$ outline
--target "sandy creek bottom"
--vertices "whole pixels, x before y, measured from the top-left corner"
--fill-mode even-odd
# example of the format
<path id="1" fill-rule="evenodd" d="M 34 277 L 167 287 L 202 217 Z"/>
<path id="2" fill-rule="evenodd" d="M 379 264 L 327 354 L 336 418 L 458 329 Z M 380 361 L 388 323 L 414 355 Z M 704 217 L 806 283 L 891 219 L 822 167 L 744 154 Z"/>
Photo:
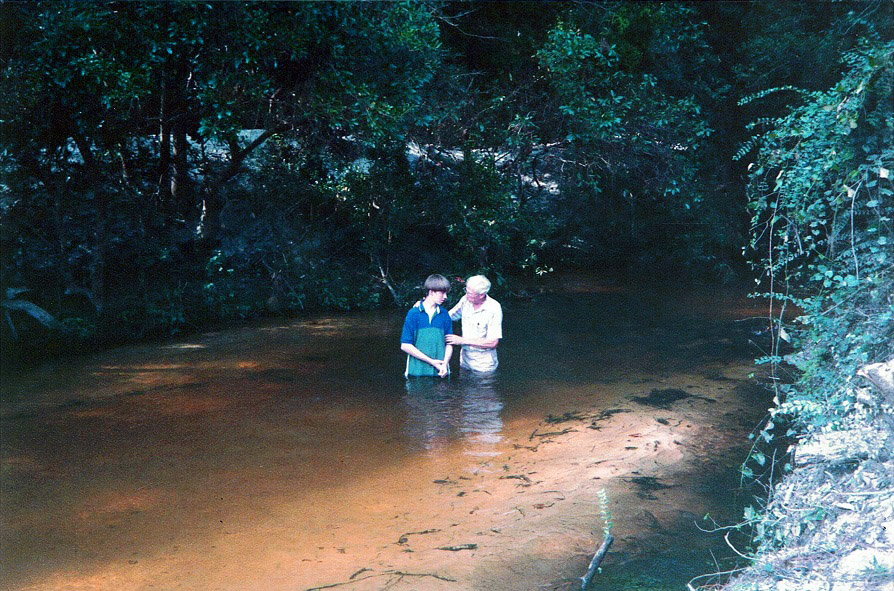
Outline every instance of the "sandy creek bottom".
<path id="1" fill-rule="evenodd" d="M 606 489 L 615 542 L 592 589 L 680 589 L 695 575 L 715 571 L 725 545 L 720 535 L 699 532 L 705 513 L 728 523 L 736 519 L 737 469 L 749 446 L 747 435 L 767 406 L 766 392 L 747 378 L 757 352 L 749 341 L 757 306 L 736 290 L 668 291 L 576 280 L 529 301 L 502 301 L 506 315 L 499 373 L 485 379 L 457 372 L 448 380 L 404 381 L 398 343 L 402 313 L 383 311 L 256 324 L 167 343 L 122 348 L 83 358 L 46 365 L 3 383 L 0 588 L 14 590 L 271 590 L 343 589 L 496 590 L 576 589 L 602 533 L 597 491 Z"/>

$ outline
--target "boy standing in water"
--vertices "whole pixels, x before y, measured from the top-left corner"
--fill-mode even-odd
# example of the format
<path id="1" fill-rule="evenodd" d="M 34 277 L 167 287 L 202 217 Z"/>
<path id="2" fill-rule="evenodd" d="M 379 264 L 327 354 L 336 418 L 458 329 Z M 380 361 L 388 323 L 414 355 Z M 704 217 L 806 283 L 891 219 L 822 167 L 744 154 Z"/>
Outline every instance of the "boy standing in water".
<path id="1" fill-rule="evenodd" d="M 448 312 L 441 307 L 450 288 L 450 283 L 443 275 L 433 274 L 428 277 L 424 283 L 425 297 L 408 311 L 403 327 L 401 338 L 401 350 L 408 354 L 405 376 L 435 376 L 444 377 L 449 374 L 449 361 L 452 355 L 452 346 L 445 343 L 445 337 L 452 334 L 452 322 Z"/>

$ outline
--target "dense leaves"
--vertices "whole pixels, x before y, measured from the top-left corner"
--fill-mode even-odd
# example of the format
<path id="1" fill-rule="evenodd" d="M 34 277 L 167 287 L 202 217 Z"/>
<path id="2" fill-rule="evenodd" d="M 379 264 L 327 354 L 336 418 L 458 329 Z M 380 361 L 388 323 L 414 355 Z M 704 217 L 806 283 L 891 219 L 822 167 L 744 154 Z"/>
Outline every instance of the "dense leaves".
<path id="1" fill-rule="evenodd" d="M 894 182 L 894 42 L 862 46 L 843 55 L 844 77 L 828 91 L 802 92 L 803 102 L 784 117 L 759 125 L 768 129 L 757 136 L 756 160 L 751 163 L 750 208 L 753 213 L 753 248 L 757 254 L 764 284 L 768 287 L 775 328 L 773 359 L 778 361 L 785 341 L 805 349 L 798 362 L 808 371 L 797 385 L 784 388 L 792 398 L 779 412 L 791 412 L 799 421 L 825 423 L 845 409 L 841 400 L 823 399 L 834 392 L 843 392 L 841 385 L 864 363 L 883 361 L 894 355 L 894 225 Z M 794 304 L 801 312 L 794 325 L 783 322 L 785 307 Z M 812 412 L 800 412 L 794 407 L 804 408 L 804 399 L 818 398 Z"/>
<path id="2" fill-rule="evenodd" d="M 17 27 L 4 52 L 2 124 L 5 183 L 3 205 L 4 286 L 28 286 L 31 298 L 61 317 L 79 318 L 105 339 L 253 313 L 280 290 L 282 270 L 267 270 L 263 263 L 305 234 L 303 227 L 339 210 L 339 200 L 327 187 L 334 172 L 342 169 L 364 148 L 401 143 L 420 115 L 421 90 L 432 77 L 440 56 L 437 25 L 425 5 L 380 3 L 251 4 L 151 3 L 91 4 L 63 2 L 4 6 L 4 19 Z M 299 215 L 277 233 L 252 221 L 275 205 L 280 213 L 313 203 L 306 218 Z M 270 161 L 260 154 L 273 137 L 280 140 L 278 155 L 289 160 L 283 170 L 263 169 Z M 218 276 L 226 261 L 248 255 L 249 267 L 227 268 L 249 295 Z M 309 243 L 306 258 L 323 258 Z M 319 305 L 338 304 L 324 294 Z M 271 185 L 274 175 L 291 186 Z M 242 233 L 266 236 L 253 241 Z M 295 304 L 308 300 L 298 292 Z M 315 280 L 335 280 L 325 273 Z"/>
<path id="3" fill-rule="evenodd" d="M 778 469 L 759 448 L 804 432 L 841 428 L 856 408 L 858 369 L 865 364 L 888 361 L 894 357 L 894 184 L 894 43 L 890 38 L 893 13 L 875 12 L 869 3 L 860 15 L 848 14 L 836 24 L 861 33 L 841 56 L 837 78 L 825 90 L 791 85 L 766 88 L 742 99 L 743 105 L 771 101 L 771 110 L 779 109 L 780 99 L 791 106 L 781 116 L 760 118 L 748 127 L 752 134 L 736 154 L 749 168 L 748 207 L 752 214 L 751 241 L 746 250 L 753 260 L 761 293 L 769 303 L 773 337 L 772 347 L 758 362 L 770 365 L 777 394 L 768 419 L 742 472 L 748 477 Z M 763 514 L 749 507 L 744 516 L 763 552 L 788 541 L 778 507 L 773 514 Z M 799 527 L 806 521 L 825 517 L 821 506 L 817 514 L 795 517 Z"/>
<path id="4" fill-rule="evenodd" d="M 95 344 L 172 332 L 265 313 L 406 303 L 420 278 L 435 270 L 452 276 L 484 271 L 504 286 L 512 275 L 538 276 L 575 265 L 600 270 L 613 267 L 716 279 L 734 276 L 750 220 L 743 196 L 746 163 L 758 149 L 753 187 L 785 168 L 780 204 L 817 188 L 790 170 L 836 142 L 840 162 L 819 173 L 823 183 L 846 183 L 854 192 L 854 250 L 858 257 L 887 245 L 860 241 L 872 229 L 882 238 L 885 196 L 869 177 L 888 160 L 882 147 L 862 152 L 882 110 L 882 75 L 874 75 L 844 104 L 815 94 L 841 75 L 830 61 L 879 29 L 872 7 L 850 16 L 847 5 L 623 3 L 317 2 L 306 3 L 88 2 L 1 3 L 0 149 L 3 156 L 0 195 L 5 345 Z M 813 252 L 841 239 L 846 204 L 830 193 L 818 226 L 812 208 L 792 217 L 801 247 Z M 863 287 L 874 267 L 862 261 L 851 270 L 837 245 L 808 272 Z M 868 72 L 882 56 L 869 50 L 851 55 L 841 68 Z M 816 112 L 787 113 L 785 106 L 798 96 L 817 103 Z M 788 85 L 791 89 L 736 106 L 741 95 Z M 766 224 L 770 202 L 754 198 L 755 224 Z M 766 118 L 768 127 L 745 128 L 747 119 Z M 731 156 L 749 135 L 738 162 Z M 852 130 L 841 137 L 823 126 Z"/>
<path id="5" fill-rule="evenodd" d="M 713 131 L 703 113 L 716 105 L 724 90 L 709 68 L 715 59 L 705 40 L 706 25 L 692 7 L 666 4 L 620 4 L 571 10 L 550 31 L 543 47 L 536 54 L 540 67 L 553 91 L 549 114 L 555 122 L 549 141 L 560 147 L 562 158 L 568 166 L 561 179 L 563 194 L 572 198 L 564 201 L 585 244 L 590 243 L 619 253 L 635 251 L 648 235 L 667 239 L 671 243 L 662 256 L 672 257 L 674 252 L 686 252 L 682 259 L 692 264 L 698 255 L 686 251 L 686 243 L 672 244 L 675 235 L 718 222 L 704 205 L 714 192 L 707 182 L 712 155 L 706 144 Z M 657 253 L 643 253 L 649 263 Z"/>

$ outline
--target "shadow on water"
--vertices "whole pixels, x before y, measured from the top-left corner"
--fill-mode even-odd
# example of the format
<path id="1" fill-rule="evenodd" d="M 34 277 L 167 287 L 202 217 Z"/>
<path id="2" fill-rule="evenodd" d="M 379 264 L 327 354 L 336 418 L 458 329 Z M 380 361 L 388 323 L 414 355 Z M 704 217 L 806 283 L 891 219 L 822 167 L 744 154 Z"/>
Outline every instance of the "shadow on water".
<path id="1" fill-rule="evenodd" d="M 0 391 L 0 536 L 0 587 L 11 589 L 149 589 L 154 588 L 294 590 L 345 581 L 345 589 L 373 589 L 385 580 L 351 581 L 351 573 L 437 572 L 459 581 L 453 584 L 431 577 L 397 589 L 511 591 L 541 587 L 565 590 L 584 570 L 599 529 L 594 493 L 608 489 L 617 540 L 593 588 L 677 589 L 693 576 L 716 569 L 712 556 L 726 560 L 725 542 L 694 527 L 705 512 L 735 518 L 736 468 L 747 448 L 745 436 L 765 408 L 765 394 L 748 382 L 758 314 L 739 292 L 664 290 L 588 282 L 566 283 L 559 292 L 523 302 L 503 301 L 505 321 L 498 373 L 486 377 L 458 371 L 447 379 L 403 379 L 398 341 L 403 315 L 393 310 L 289 321 L 266 321 L 237 330 L 203 334 L 172 344 L 126 347 L 87 358 L 51 364 L 4 382 Z"/>

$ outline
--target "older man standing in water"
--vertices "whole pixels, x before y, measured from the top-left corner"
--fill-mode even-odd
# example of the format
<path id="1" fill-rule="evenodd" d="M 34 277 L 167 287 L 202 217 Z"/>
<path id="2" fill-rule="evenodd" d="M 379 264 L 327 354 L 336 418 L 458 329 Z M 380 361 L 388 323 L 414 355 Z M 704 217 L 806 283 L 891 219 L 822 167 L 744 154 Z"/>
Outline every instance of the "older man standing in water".
<path id="1" fill-rule="evenodd" d="M 481 274 L 467 279 L 465 294 L 449 312 L 452 320 L 462 319 L 462 335 L 451 334 L 444 337 L 448 345 L 461 345 L 460 367 L 477 372 L 493 372 L 498 367 L 497 347 L 502 336 L 502 309 L 499 303 L 487 295 L 491 287 L 491 282 Z"/>

